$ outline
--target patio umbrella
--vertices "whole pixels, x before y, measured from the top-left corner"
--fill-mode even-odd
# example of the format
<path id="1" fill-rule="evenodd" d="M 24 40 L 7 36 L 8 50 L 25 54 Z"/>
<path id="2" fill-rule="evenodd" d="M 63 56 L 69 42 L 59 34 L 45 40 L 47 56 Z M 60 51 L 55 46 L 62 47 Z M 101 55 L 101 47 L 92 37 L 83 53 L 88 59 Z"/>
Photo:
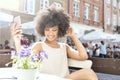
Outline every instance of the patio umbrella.
<path id="1" fill-rule="evenodd" d="M 13 15 L 8 14 L 3 12 L 0 12 L 0 28 L 2 28 L 8 26 L 10 22 L 11 23 L 13 20 Z"/>
<path id="2" fill-rule="evenodd" d="M 34 29 L 35 26 L 33 21 L 29 22 L 27 22 L 22 24 L 23 33 L 31 35 L 34 34 L 35 36 L 36 33 Z"/>
<path id="3" fill-rule="evenodd" d="M 114 38 L 112 35 L 101 31 L 93 31 L 87 34 L 82 37 L 84 41 L 85 40 L 94 40 L 92 41 L 101 40 L 110 40 Z"/>
<path id="4" fill-rule="evenodd" d="M 115 43 L 120 43 L 120 34 L 114 34 L 115 39 L 111 42 Z"/>

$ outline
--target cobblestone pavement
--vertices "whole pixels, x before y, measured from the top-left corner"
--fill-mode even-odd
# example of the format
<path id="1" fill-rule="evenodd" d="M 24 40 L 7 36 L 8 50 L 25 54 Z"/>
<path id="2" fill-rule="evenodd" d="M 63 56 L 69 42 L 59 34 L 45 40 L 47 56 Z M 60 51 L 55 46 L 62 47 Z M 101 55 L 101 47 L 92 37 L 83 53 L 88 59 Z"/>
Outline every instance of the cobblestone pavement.
<path id="1" fill-rule="evenodd" d="M 120 80 L 120 75 L 115 75 L 102 73 L 96 73 L 99 79 L 100 80 Z"/>
<path id="2" fill-rule="evenodd" d="M 99 80 L 120 80 L 120 75 L 115 75 L 103 73 L 97 73 L 96 71 L 97 77 L 98 75 Z M 70 72 L 73 72 L 77 70 L 71 69 L 70 68 Z"/>

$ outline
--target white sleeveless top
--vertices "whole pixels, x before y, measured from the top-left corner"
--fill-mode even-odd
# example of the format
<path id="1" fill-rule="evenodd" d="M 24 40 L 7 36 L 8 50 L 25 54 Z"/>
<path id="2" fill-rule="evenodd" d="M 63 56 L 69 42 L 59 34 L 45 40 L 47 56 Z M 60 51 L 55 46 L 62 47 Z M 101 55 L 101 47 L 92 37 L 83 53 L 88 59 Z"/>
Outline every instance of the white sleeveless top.
<path id="1" fill-rule="evenodd" d="M 40 69 L 40 72 L 54 75 L 58 76 L 63 77 L 69 74 L 68 63 L 67 55 L 66 51 L 66 47 L 64 43 L 59 43 L 60 47 L 61 48 L 53 48 L 49 46 L 44 42 L 41 43 L 42 45 L 43 50 L 45 50 L 48 56 L 48 59 L 43 59 L 42 64 L 43 67 Z"/>

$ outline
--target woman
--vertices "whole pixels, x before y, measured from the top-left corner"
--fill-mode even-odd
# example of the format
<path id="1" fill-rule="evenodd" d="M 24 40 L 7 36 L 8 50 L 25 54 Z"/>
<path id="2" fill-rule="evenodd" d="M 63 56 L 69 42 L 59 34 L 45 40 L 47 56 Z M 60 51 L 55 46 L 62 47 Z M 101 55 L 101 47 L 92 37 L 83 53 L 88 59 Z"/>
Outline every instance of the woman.
<path id="1" fill-rule="evenodd" d="M 98 80 L 97 76 L 96 75 L 93 70 L 89 69 L 82 69 L 72 73 L 69 73 L 67 58 L 70 58 L 78 60 L 85 60 L 89 57 L 88 56 L 83 46 L 79 40 L 76 36 L 72 28 L 69 24 L 69 19 L 68 15 L 63 12 L 64 11 L 59 9 L 59 10 L 51 8 L 49 8 L 40 11 L 35 18 L 35 28 L 38 34 L 45 37 L 45 40 L 42 42 L 37 42 L 33 45 L 32 50 L 33 53 L 38 54 L 41 52 L 39 51 L 45 50 L 48 56 L 48 59 L 44 59 L 42 63 L 43 64 L 43 68 L 41 69 L 41 73 L 51 74 L 54 75 L 67 78 L 67 79 L 74 80 Z M 15 22 L 12 26 L 12 34 L 15 41 L 15 45 L 18 47 L 16 48 L 19 53 L 20 50 L 20 46 L 21 48 L 20 42 L 22 31 L 21 27 L 15 25 L 17 24 Z M 62 37 L 66 35 L 66 34 L 72 39 L 76 46 L 77 50 L 72 49 L 70 46 L 64 43 L 60 43 L 56 40 L 60 37 Z"/>

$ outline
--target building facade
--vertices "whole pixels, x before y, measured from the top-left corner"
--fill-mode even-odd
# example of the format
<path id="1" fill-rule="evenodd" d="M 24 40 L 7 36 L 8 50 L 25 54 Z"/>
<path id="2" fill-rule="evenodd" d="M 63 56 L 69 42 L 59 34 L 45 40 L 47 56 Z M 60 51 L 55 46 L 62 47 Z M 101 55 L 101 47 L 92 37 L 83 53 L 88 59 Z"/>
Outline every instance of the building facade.
<path id="1" fill-rule="evenodd" d="M 75 32 L 79 37 L 86 34 L 87 33 L 91 31 L 98 30 L 104 31 L 110 33 L 114 33 L 117 28 L 116 27 L 120 26 L 120 0 L 16 0 L 18 5 L 14 6 L 15 7 L 19 7 L 13 10 L 20 12 L 21 13 L 29 14 L 35 16 L 38 11 L 45 8 L 49 7 L 50 5 L 54 3 L 56 6 L 56 8 L 60 8 L 63 7 L 65 11 L 66 12 L 70 15 L 70 19 L 71 21 L 70 25 L 75 29 Z M 28 21 L 32 20 L 28 18 Z"/>
<path id="2" fill-rule="evenodd" d="M 89 30 L 88 31 L 88 32 L 94 30 L 103 30 L 103 18 L 104 20 L 103 15 L 103 0 L 20 0 L 20 4 L 19 8 L 21 12 L 27 13 L 33 15 L 34 15 L 40 10 L 50 6 L 50 5 L 54 3 L 55 4 L 57 8 L 59 8 L 63 7 L 65 11 L 66 12 L 70 15 L 71 25 L 74 27 L 76 34 L 80 35 L 84 35 L 85 31 Z"/>
<path id="3" fill-rule="evenodd" d="M 68 6 L 69 10 L 70 11 L 68 11 L 71 17 L 71 20 L 79 23 L 91 26 L 98 28 L 103 28 L 103 0 L 69 0 L 69 8 Z"/>
<path id="4" fill-rule="evenodd" d="M 52 4 L 53 4 L 54 2 L 57 7 L 58 8 L 62 7 L 66 10 L 64 11 L 67 11 L 67 0 L 19 0 L 19 4 L 20 2 L 19 7 L 19 11 L 30 14 L 34 15 L 40 10 L 48 7 Z"/>
<path id="5" fill-rule="evenodd" d="M 118 28 L 120 25 L 120 0 L 104 0 L 104 29 L 106 32 L 115 33 L 117 32 Z"/>
<path id="6" fill-rule="evenodd" d="M 78 34 L 79 35 L 84 35 L 92 31 L 99 30 L 103 31 L 104 26 L 103 25 L 103 18 L 104 20 L 103 15 L 103 0 L 68 0 L 68 12 L 71 17 L 71 21 L 75 23 L 74 24 L 73 26 L 76 28 L 74 28 L 75 30 Z"/>

